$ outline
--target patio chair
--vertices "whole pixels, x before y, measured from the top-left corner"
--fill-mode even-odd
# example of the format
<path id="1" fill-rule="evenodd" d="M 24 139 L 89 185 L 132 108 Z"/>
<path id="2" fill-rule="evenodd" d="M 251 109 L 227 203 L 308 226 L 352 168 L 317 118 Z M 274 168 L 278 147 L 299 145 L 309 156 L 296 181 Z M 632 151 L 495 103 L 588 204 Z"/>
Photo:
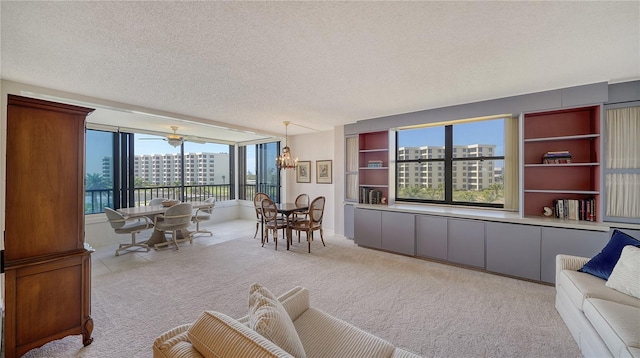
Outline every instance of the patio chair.
<path id="1" fill-rule="evenodd" d="M 154 227 L 154 225 L 149 218 L 145 217 L 130 219 L 126 218 L 123 214 L 110 208 L 106 207 L 104 210 L 109 222 L 111 226 L 117 234 L 131 234 L 131 244 L 119 244 L 119 246 L 115 253 L 118 257 L 121 251 L 130 252 L 139 251 L 140 248 L 146 249 L 148 253 L 149 248 L 145 241 L 136 242 L 136 234 Z M 131 248 L 137 248 L 134 250 Z"/>
<path id="2" fill-rule="evenodd" d="M 174 244 L 176 249 L 180 249 L 178 243 L 188 241 L 191 243 L 193 242 L 193 235 L 186 229 L 191 225 L 192 211 L 192 205 L 189 203 L 179 203 L 167 209 L 164 214 L 158 214 L 154 220 L 155 230 L 166 232 L 168 231 L 172 232 L 172 241 L 167 241 L 153 245 L 156 250 L 161 247 Z M 178 239 L 178 231 L 180 231 L 183 236 L 182 238 Z"/>
<path id="3" fill-rule="evenodd" d="M 210 197 L 203 202 L 210 204 L 206 206 L 198 208 L 194 214 L 191 219 L 196 225 L 196 231 L 191 234 L 202 233 L 207 233 L 211 236 L 213 235 L 211 231 L 204 229 L 200 229 L 200 223 L 211 219 L 212 212 L 215 206 L 216 197 Z"/>
<path id="4" fill-rule="evenodd" d="M 158 205 L 162 205 L 162 202 L 168 199 L 166 198 L 154 198 L 149 201 L 148 206 Z"/>

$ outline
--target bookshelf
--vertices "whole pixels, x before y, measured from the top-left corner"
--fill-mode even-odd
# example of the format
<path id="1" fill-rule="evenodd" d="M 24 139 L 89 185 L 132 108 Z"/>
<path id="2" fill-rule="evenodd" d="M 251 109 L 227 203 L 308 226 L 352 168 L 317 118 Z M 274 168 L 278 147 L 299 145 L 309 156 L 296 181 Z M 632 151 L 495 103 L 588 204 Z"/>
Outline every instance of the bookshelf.
<path id="1" fill-rule="evenodd" d="M 359 201 L 360 203 L 377 204 L 381 204 L 385 205 L 388 203 L 389 187 L 389 173 L 388 169 L 389 161 L 389 135 L 388 131 L 381 131 L 377 132 L 360 133 L 358 139 L 358 155 Z M 383 197 L 385 202 L 383 203 Z"/>
<path id="2" fill-rule="evenodd" d="M 594 221 L 601 221 L 600 206 L 600 141 L 600 106 L 592 106 L 556 111 L 525 114 L 523 121 L 523 215 L 528 216 L 541 216 L 545 206 L 553 208 L 555 200 L 576 200 L 580 202 L 592 199 L 595 212 Z M 570 162 L 544 164 L 545 154 L 566 152 L 570 154 Z"/>

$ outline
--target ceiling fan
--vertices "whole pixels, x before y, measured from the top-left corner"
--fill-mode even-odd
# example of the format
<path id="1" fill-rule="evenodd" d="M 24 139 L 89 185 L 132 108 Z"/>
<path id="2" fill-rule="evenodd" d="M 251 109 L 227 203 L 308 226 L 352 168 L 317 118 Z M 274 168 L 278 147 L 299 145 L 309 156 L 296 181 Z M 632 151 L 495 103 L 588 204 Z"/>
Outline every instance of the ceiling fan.
<path id="1" fill-rule="evenodd" d="M 185 138 L 181 135 L 177 134 L 178 126 L 172 126 L 170 127 L 173 131 L 173 134 L 169 134 L 164 138 L 139 138 L 142 140 L 159 140 L 159 139 L 167 141 L 168 143 L 174 147 L 178 147 L 179 146 L 184 142 Z"/>

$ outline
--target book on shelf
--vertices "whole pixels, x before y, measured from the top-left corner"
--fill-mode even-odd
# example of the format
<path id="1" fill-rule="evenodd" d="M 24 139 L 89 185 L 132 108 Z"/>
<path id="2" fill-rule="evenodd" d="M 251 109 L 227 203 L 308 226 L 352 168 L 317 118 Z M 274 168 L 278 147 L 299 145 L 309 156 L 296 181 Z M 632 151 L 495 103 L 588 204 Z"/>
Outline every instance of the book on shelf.
<path id="1" fill-rule="evenodd" d="M 367 162 L 367 167 L 372 168 L 379 168 L 383 167 L 383 161 L 381 160 L 371 160 Z"/>
<path id="2" fill-rule="evenodd" d="M 596 221 L 595 198 L 591 198 L 589 199 L 560 199 L 554 200 L 553 205 L 556 218 L 569 220 L 590 221 Z"/>
<path id="3" fill-rule="evenodd" d="M 549 151 L 544 154 L 542 160 L 543 164 L 562 164 L 571 163 L 572 157 L 571 153 L 568 151 Z"/>
<path id="4" fill-rule="evenodd" d="M 368 204 L 379 204 L 383 202 L 381 202 L 382 196 L 382 192 L 379 190 L 369 188 L 365 187 L 361 187 L 360 190 L 360 196 L 359 203 Z"/>

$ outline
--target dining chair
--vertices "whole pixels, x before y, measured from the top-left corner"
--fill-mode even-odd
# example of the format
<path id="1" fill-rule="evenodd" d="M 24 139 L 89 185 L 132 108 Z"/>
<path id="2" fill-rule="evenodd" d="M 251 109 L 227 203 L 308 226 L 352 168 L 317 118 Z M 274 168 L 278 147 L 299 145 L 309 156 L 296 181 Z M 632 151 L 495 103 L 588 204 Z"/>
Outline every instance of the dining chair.
<path id="1" fill-rule="evenodd" d="M 200 229 L 200 223 L 211 219 L 212 212 L 215 206 L 216 197 L 211 197 L 203 201 L 210 205 L 198 208 L 194 214 L 191 219 L 196 225 L 196 231 L 192 234 L 201 233 L 207 233 L 212 237 L 212 232 L 208 230 L 204 229 Z"/>
<path id="2" fill-rule="evenodd" d="M 153 198 L 149 201 L 148 206 L 158 205 L 162 205 L 162 202 L 168 199 L 166 198 Z"/>
<path id="3" fill-rule="evenodd" d="M 111 226 L 117 234 L 131 234 L 131 244 L 119 244 L 119 246 L 115 253 L 118 257 L 121 251 L 130 252 L 138 251 L 140 248 L 144 248 L 148 252 L 149 248 L 145 241 L 136 242 L 136 234 L 137 234 L 145 230 L 153 228 L 155 226 L 148 217 L 134 218 L 127 218 L 121 213 L 105 206 L 104 210 L 109 222 Z M 139 248 L 135 250 L 130 250 L 135 247 Z"/>
<path id="4" fill-rule="evenodd" d="M 319 196 L 312 201 L 307 212 L 307 218 L 305 219 L 293 221 L 290 224 L 293 230 L 298 231 L 298 239 L 300 236 L 300 232 L 303 231 L 306 233 L 308 244 L 308 251 L 310 254 L 311 242 L 313 239 L 313 231 L 319 231 L 323 246 L 326 246 L 323 239 L 323 232 L 322 225 L 325 203 L 325 196 Z"/>
<path id="5" fill-rule="evenodd" d="M 269 196 L 265 193 L 259 192 L 254 195 L 254 206 L 256 214 L 256 230 L 254 234 L 255 239 L 259 228 L 261 229 L 261 240 L 264 240 L 264 232 L 261 203 L 265 199 L 269 199 Z"/>
<path id="6" fill-rule="evenodd" d="M 308 210 L 309 204 L 309 198 L 308 194 L 303 194 L 298 195 L 295 200 L 295 205 L 300 208 L 307 208 Z M 302 212 L 294 212 L 292 215 L 291 219 L 295 221 L 296 220 L 303 220 L 307 218 L 307 216 L 306 211 Z M 298 235 L 298 240 L 300 243 L 300 235 Z"/>
<path id="7" fill-rule="evenodd" d="M 178 243 L 188 241 L 192 244 L 193 240 L 192 232 L 191 234 L 187 229 L 191 225 L 192 211 L 193 211 L 191 203 L 180 203 L 170 207 L 162 214 L 158 214 L 154 219 L 155 230 L 166 232 L 171 230 L 172 234 L 172 241 L 168 241 L 160 243 L 154 245 L 154 249 L 172 244 L 175 244 L 176 250 L 179 249 Z M 177 237 L 179 230 L 183 236 L 180 240 Z"/>
<path id="8" fill-rule="evenodd" d="M 273 230 L 273 237 L 275 245 L 275 249 L 277 250 L 277 230 L 282 228 L 283 232 L 283 237 L 287 240 L 285 229 L 287 228 L 287 223 L 286 219 L 281 218 L 278 214 L 278 210 L 276 205 L 270 198 L 264 198 L 261 203 L 261 210 L 263 219 L 264 227 L 264 231 L 262 239 L 262 247 L 268 240 L 268 234 L 270 230 Z"/>

